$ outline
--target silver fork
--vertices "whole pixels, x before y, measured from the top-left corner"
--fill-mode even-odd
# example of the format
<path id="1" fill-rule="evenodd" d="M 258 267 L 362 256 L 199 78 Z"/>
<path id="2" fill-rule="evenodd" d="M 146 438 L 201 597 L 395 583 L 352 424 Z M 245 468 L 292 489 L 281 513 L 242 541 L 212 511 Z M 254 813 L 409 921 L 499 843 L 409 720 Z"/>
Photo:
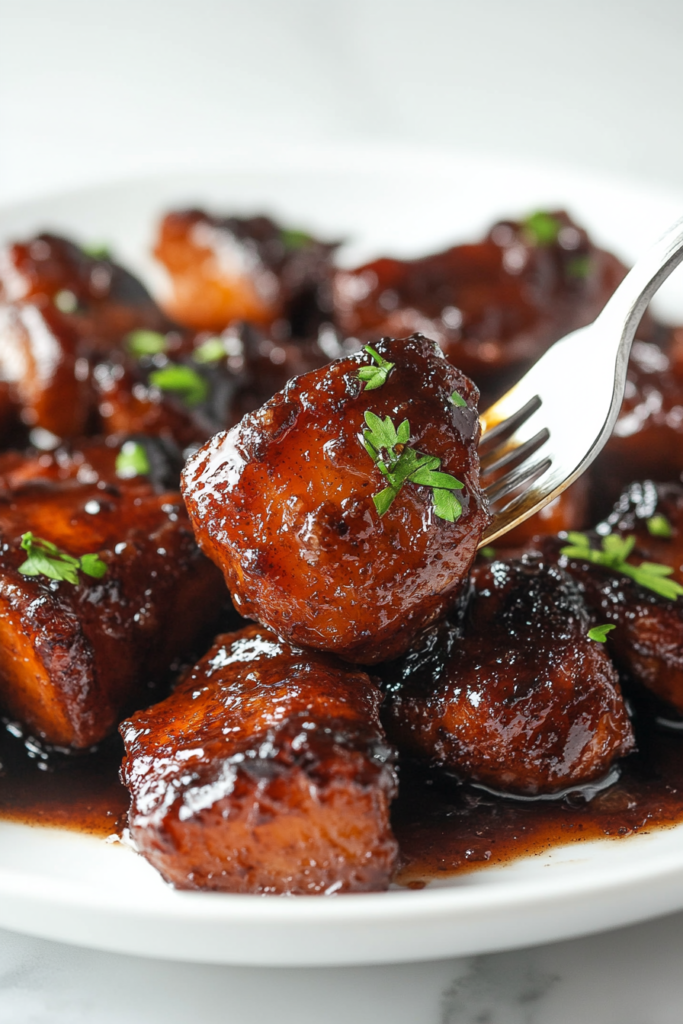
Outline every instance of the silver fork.
<path id="1" fill-rule="evenodd" d="M 480 416 L 483 430 L 479 448 L 482 481 L 494 517 L 479 546 L 487 545 L 544 507 L 576 480 L 597 456 L 612 432 L 624 397 L 628 359 L 635 332 L 649 301 L 674 268 L 683 260 L 683 217 L 635 264 L 592 325 L 576 330 L 553 345 L 517 384 Z"/>

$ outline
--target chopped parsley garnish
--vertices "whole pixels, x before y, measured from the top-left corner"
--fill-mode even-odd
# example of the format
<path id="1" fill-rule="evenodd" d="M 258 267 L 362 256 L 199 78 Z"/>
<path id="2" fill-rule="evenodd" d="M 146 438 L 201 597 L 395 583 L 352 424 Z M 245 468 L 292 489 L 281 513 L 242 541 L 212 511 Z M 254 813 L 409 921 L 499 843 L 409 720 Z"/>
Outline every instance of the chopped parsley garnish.
<path id="1" fill-rule="evenodd" d="M 131 479 L 135 477 L 149 475 L 151 468 L 146 451 L 143 445 L 131 440 L 124 443 L 116 458 L 115 467 L 117 476 L 123 479 Z"/>
<path id="2" fill-rule="evenodd" d="M 484 557 L 490 559 L 495 558 L 496 554 L 495 548 L 491 546 L 485 546 L 481 548 L 479 553 Z"/>
<path id="3" fill-rule="evenodd" d="M 587 635 L 589 639 L 602 643 L 606 641 L 607 634 L 617 627 L 613 624 L 605 624 L 590 628 Z"/>
<path id="4" fill-rule="evenodd" d="M 58 308 L 60 312 L 67 314 L 75 313 L 78 308 L 78 300 L 76 295 L 70 290 L 65 289 L 56 293 L 54 297 L 54 305 Z"/>
<path id="5" fill-rule="evenodd" d="M 373 348 L 369 345 L 365 345 L 364 349 L 371 357 L 377 365 L 365 366 L 360 369 L 357 375 L 359 379 L 365 382 L 365 391 L 369 391 L 374 390 L 382 386 L 386 381 L 395 364 L 386 360 Z"/>
<path id="6" fill-rule="evenodd" d="M 388 482 L 388 486 L 373 496 L 373 501 L 380 518 L 385 515 L 404 484 L 408 482 L 432 488 L 433 492 L 435 516 L 453 523 L 462 514 L 462 505 L 452 492 L 463 488 L 463 484 L 450 474 L 439 472 L 441 461 L 438 457 L 423 455 L 407 445 L 410 435 L 410 424 L 406 418 L 396 429 L 388 414 L 384 420 L 370 411 L 365 411 L 367 429 L 363 431 L 362 443 L 376 466 Z"/>
<path id="7" fill-rule="evenodd" d="M 591 262 L 589 255 L 577 255 L 567 262 L 567 274 L 571 277 L 577 279 L 583 279 L 587 278 L 590 272 Z"/>
<path id="8" fill-rule="evenodd" d="M 312 237 L 307 233 L 301 230 L 291 229 L 282 229 L 280 233 L 280 238 L 286 249 L 293 251 L 301 249 L 313 241 Z"/>
<path id="9" fill-rule="evenodd" d="M 177 393 L 188 407 L 194 407 L 205 401 L 208 395 L 208 383 L 200 374 L 190 367 L 178 364 L 170 364 L 162 368 L 151 372 L 149 376 L 150 383 L 163 391 Z"/>
<path id="10" fill-rule="evenodd" d="M 541 247 L 550 246 L 556 242 L 562 226 L 559 220 L 547 212 L 539 211 L 525 218 L 522 222 L 523 233 L 530 244 Z"/>
<path id="11" fill-rule="evenodd" d="M 107 245 L 94 243 L 94 244 L 81 245 L 81 251 L 86 255 L 95 260 L 111 260 L 112 256 L 111 250 Z"/>
<path id="12" fill-rule="evenodd" d="M 108 568 L 107 564 L 94 553 L 90 553 L 77 558 L 62 551 L 53 543 L 27 532 L 22 535 L 20 547 L 28 554 L 26 561 L 17 570 L 25 576 L 34 576 L 43 575 L 53 580 L 68 582 L 76 586 L 79 582 L 79 571 L 98 579 L 104 576 Z"/>
<path id="13" fill-rule="evenodd" d="M 667 517 L 660 513 L 658 513 L 646 520 L 647 530 L 651 536 L 666 539 L 671 539 L 673 532 L 672 527 Z"/>
<path id="14" fill-rule="evenodd" d="M 197 362 L 201 364 L 216 362 L 226 357 L 226 350 L 224 341 L 219 337 L 211 337 L 204 341 L 196 348 L 192 354 L 192 358 Z"/>
<path id="15" fill-rule="evenodd" d="M 137 358 L 161 354 L 165 352 L 167 343 L 165 335 L 159 332 L 144 329 L 141 329 L 130 332 L 125 339 L 125 345 L 128 351 Z"/>
<path id="16" fill-rule="evenodd" d="M 624 537 L 614 534 L 610 534 L 602 539 L 602 550 L 591 549 L 589 538 L 584 534 L 570 531 L 567 535 L 570 544 L 560 549 L 561 554 L 571 558 L 576 558 L 604 566 L 630 578 L 640 585 L 667 599 L 674 600 L 683 593 L 683 586 L 668 578 L 673 572 L 672 568 L 658 563 L 644 562 L 636 566 L 626 562 L 635 545 L 635 536 Z"/>
<path id="17" fill-rule="evenodd" d="M 467 407 L 467 403 L 457 391 L 453 391 L 449 398 L 449 399 L 452 404 L 457 407 Z"/>

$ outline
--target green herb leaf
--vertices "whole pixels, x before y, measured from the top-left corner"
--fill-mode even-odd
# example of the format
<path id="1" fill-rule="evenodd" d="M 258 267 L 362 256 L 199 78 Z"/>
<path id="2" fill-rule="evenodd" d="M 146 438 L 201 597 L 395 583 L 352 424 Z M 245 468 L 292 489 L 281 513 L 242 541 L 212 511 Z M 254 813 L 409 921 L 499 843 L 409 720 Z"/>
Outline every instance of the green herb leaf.
<path id="1" fill-rule="evenodd" d="M 651 536 L 667 539 L 671 538 L 673 534 L 672 526 L 667 517 L 659 513 L 647 519 L 646 524 L 648 531 Z"/>
<path id="2" fill-rule="evenodd" d="M 78 300 L 76 295 L 70 290 L 65 289 L 56 293 L 53 300 L 55 305 L 60 312 L 67 314 L 71 314 L 76 312 L 78 308 Z"/>
<path id="3" fill-rule="evenodd" d="M 78 572 L 81 571 L 90 576 L 100 578 L 107 572 L 108 566 L 96 553 L 90 553 L 77 558 L 64 552 L 53 543 L 27 532 L 22 535 L 20 547 L 27 552 L 28 557 L 17 570 L 25 576 L 43 575 L 52 580 L 68 582 L 77 586 L 79 582 Z"/>
<path id="4" fill-rule="evenodd" d="M 217 362 L 226 357 L 226 350 L 224 341 L 219 337 L 211 337 L 200 344 L 192 353 L 192 357 L 195 362 L 202 364 Z"/>
<path id="5" fill-rule="evenodd" d="M 313 241 L 312 236 L 302 230 L 290 229 L 282 229 L 280 232 L 280 238 L 286 249 L 293 251 L 300 250 Z"/>
<path id="6" fill-rule="evenodd" d="M 467 403 L 457 391 L 454 391 L 450 396 L 449 400 L 454 406 L 467 408 Z"/>
<path id="7" fill-rule="evenodd" d="M 128 351 L 137 358 L 141 358 L 145 356 L 154 356 L 165 352 L 167 343 L 165 335 L 155 331 L 141 329 L 130 332 L 125 339 L 125 346 Z"/>
<path id="8" fill-rule="evenodd" d="M 81 251 L 86 255 L 95 260 L 111 260 L 112 256 L 111 249 L 105 244 L 95 244 L 89 244 L 81 245 Z"/>
<path id="9" fill-rule="evenodd" d="M 380 518 L 385 515 L 404 484 L 408 482 L 432 488 L 435 516 L 454 523 L 462 513 L 462 506 L 452 492 L 463 488 L 463 484 L 452 475 L 439 471 L 441 461 L 438 457 L 422 454 L 407 446 L 410 436 L 410 424 L 406 418 L 397 429 L 388 415 L 383 420 L 369 409 L 365 414 L 367 429 L 363 432 L 362 443 L 377 468 L 388 482 L 388 486 L 373 496 L 373 502 Z"/>
<path id="10" fill-rule="evenodd" d="M 494 547 L 490 546 L 485 546 L 481 548 L 479 553 L 485 558 L 492 559 L 496 557 L 496 551 Z"/>
<path id="11" fill-rule="evenodd" d="M 188 407 L 194 407 L 205 401 L 208 395 L 208 383 L 203 377 L 190 367 L 178 364 L 170 364 L 158 370 L 152 371 L 149 376 L 150 383 L 163 391 L 177 393 Z"/>
<path id="12" fill-rule="evenodd" d="M 591 260 L 589 255 L 578 255 L 569 260 L 566 268 L 568 276 L 577 279 L 584 279 L 588 277 L 591 269 Z"/>
<path id="13" fill-rule="evenodd" d="M 546 212 L 538 211 L 525 218 L 522 222 L 523 233 L 530 244 L 540 247 L 550 246 L 556 242 L 562 225 L 558 219 Z"/>
<path id="14" fill-rule="evenodd" d="M 377 365 L 373 366 L 365 366 L 360 369 L 357 375 L 359 379 L 365 382 L 365 391 L 369 391 L 374 390 L 382 386 L 386 381 L 395 364 L 386 360 L 373 348 L 369 345 L 365 345 L 363 350 L 368 353 Z"/>
<path id="15" fill-rule="evenodd" d="M 151 467 L 145 448 L 142 444 L 132 441 L 126 441 L 123 445 L 117 456 L 115 464 L 116 475 L 122 479 L 131 479 L 135 477 L 149 475 Z"/>
<path id="16" fill-rule="evenodd" d="M 621 537 L 615 533 L 602 538 L 601 550 L 591 548 L 589 538 L 584 534 L 569 531 L 567 536 L 571 543 L 559 550 L 562 555 L 601 565 L 632 579 L 641 586 L 669 600 L 674 600 L 683 594 L 683 586 L 668 577 L 674 572 L 671 567 L 656 563 L 644 562 L 636 566 L 626 562 L 635 545 L 635 536 Z"/>
<path id="17" fill-rule="evenodd" d="M 588 638 L 597 642 L 604 643 L 608 633 L 617 627 L 613 624 L 606 624 L 593 627 L 588 631 Z"/>

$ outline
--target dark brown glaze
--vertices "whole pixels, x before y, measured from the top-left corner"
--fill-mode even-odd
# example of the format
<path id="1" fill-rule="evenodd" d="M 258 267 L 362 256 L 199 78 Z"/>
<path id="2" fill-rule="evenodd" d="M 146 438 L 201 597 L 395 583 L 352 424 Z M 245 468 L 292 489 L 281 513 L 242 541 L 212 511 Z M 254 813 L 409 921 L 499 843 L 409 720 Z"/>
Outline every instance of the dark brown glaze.
<path id="1" fill-rule="evenodd" d="M 576 586 L 567 574 L 532 557 L 510 562 L 497 561 L 478 567 L 462 625 L 442 624 L 388 676 L 387 701 L 383 717 L 389 737 L 401 751 L 450 768 L 460 776 L 504 792 L 534 794 L 555 792 L 605 775 L 615 759 L 633 750 L 633 735 L 615 671 L 603 647 L 588 638 L 589 615 Z"/>
<path id="2" fill-rule="evenodd" d="M 625 398 L 613 434 L 595 463 L 594 474 L 599 483 L 592 502 L 598 517 L 606 513 L 623 488 L 633 480 L 647 478 L 660 481 L 676 479 L 683 471 L 683 328 L 671 332 L 669 343 L 663 346 L 637 341 L 633 345 L 629 364 Z"/>
<path id="3" fill-rule="evenodd" d="M 402 340 L 383 339 L 376 349 L 396 366 L 382 387 L 368 392 L 358 378 L 358 368 L 371 362 L 365 353 L 344 359 L 291 381 L 286 389 L 228 433 L 219 434 L 187 462 L 182 481 L 185 500 L 200 546 L 222 569 L 239 613 L 268 625 L 291 642 L 334 652 L 349 661 L 374 663 L 404 652 L 420 631 L 440 617 L 467 575 L 488 516 L 478 477 L 478 394 L 471 382 L 444 360 L 434 343 L 418 335 Z M 360 441 L 367 409 L 398 424 L 409 418 L 412 447 L 441 459 L 441 469 L 463 482 L 461 517 L 453 523 L 435 517 L 431 489 L 406 482 L 384 517 L 380 518 L 371 499 L 386 483 Z M 457 390 L 467 404 L 459 409 L 449 399 Z"/>
<path id="4" fill-rule="evenodd" d="M 0 254 L 0 378 L 8 382 L 25 423 L 43 428 L 62 438 L 85 433 L 94 409 L 91 375 L 93 361 L 120 346 L 125 334 L 136 328 L 164 330 L 170 325 L 142 285 L 125 270 L 108 259 L 93 259 L 74 244 L 58 236 L 43 234 L 29 241 L 8 246 Z"/>
<path id="5" fill-rule="evenodd" d="M 195 209 L 167 213 L 160 226 L 154 253 L 170 274 L 172 292 L 168 304 L 173 316 L 180 322 L 198 330 L 221 330 L 233 322 L 242 320 L 264 326 L 279 320 L 287 321 L 293 334 L 308 334 L 329 312 L 331 302 L 329 294 L 330 260 L 336 246 L 322 243 L 303 233 L 288 231 L 268 217 L 217 217 Z"/>
<path id="6" fill-rule="evenodd" d="M 120 481 L 113 471 L 116 449 L 92 445 L 80 450 L 0 455 L 0 701 L 5 711 L 25 724 L 32 733 L 52 744 L 82 748 L 93 744 L 113 730 L 123 714 L 146 703 L 177 657 L 185 655 L 221 608 L 225 593 L 220 576 L 197 548 L 177 490 L 159 493 L 153 482 L 143 477 Z M 27 530 L 54 543 L 74 557 L 95 551 L 108 565 L 106 576 L 98 580 L 82 574 L 78 585 L 22 575 L 17 570 L 26 557 L 19 540 Z"/>
<path id="7" fill-rule="evenodd" d="M 389 805 L 397 789 L 390 754 L 379 720 L 380 692 L 364 672 L 343 666 L 326 656 L 294 648 L 260 626 L 221 636 L 168 699 L 120 725 L 126 748 L 121 777 L 132 793 L 128 827 L 139 851 L 176 887 L 250 893 L 303 894 L 380 890 L 389 886 L 398 848 L 389 827 Z"/>
<path id="8" fill-rule="evenodd" d="M 482 243 L 458 246 L 417 260 L 380 259 L 351 271 L 337 271 L 334 292 L 336 317 L 344 333 L 368 340 L 384 335 L 401 336 L 416 330 L 436 339 L 449 359 L 482 386 L 493 376 L 517 367 L 519 377 L 525 364 L 533 362 L 555 341 L 576 328 L 592 322 L 623 277 L 626 269 L 612 256 L 592 245 L 586 233 L 561 211 L 549 215 L 556 224 L 556 239 L 541 245 L 525 224 L 508 221 L 496 223 Z"/>
<path id="9" fill-rule="evenodd" d="M 611 623 L 617 627 L 608 634 L 607 644 L 616 664 L 626 676 L 683 712 L 683 599 L 671 600 L 661 597 L 612 569 L 559 554 L 568 541 L 556 538 L 546 538 L 539 543 L 547 556 L 556 559 L 576 580 L 597 624 Z M 631 485 L 617 504 L 614 513 L 599 528 L 600 534 L 589 533 L 593 546 L 599 547 L 600 537 L 612 532 L 636 536 L 636 545 L 628 561 L 636 565 L 643 561 L 659 562 L 674 569 L 672 577 L 683 583 L 683 487 L 677 484 L 659 485 L 648 481 Z M 648 533 L 647 520 L 657 513 L 663 514 L 672 526 L 671 540 L 653 537 Z"/>

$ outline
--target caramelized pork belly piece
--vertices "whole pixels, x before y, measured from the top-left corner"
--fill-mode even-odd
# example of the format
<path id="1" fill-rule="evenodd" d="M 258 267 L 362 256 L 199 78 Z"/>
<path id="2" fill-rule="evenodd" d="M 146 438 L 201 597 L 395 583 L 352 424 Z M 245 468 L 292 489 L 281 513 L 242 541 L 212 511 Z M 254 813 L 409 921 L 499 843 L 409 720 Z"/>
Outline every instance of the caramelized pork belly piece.
<path id="1" fill-rule="evenodd" d="M 586 233 L 563 212 L 534 215 L 521 222 L 499 222 L 481 243 L 457 246 L 416 260 L 380 259 L 351 271 L 336 272 L 334 294 L 336 318 L 344 333 L 365 339 L 420 331 L 436 339 L 449 359 L 483 386 L 491 376 L 509 370 L 533 362 L 555 341 L 576 328 L 592 322 L 626 272 L 615 257 L 593 246 Z"/>
<path id="2" fill-rule="evenodd" d="M 13 451 L 0 457 L 0 703 L 7 714 L 18 719 L 34 734 L 51 744 L 81 748 L 97 742 L 114 729 L 124 713 L 145 704 L 153 694 L 152 686 L 163 683 L 173 660 L 189 653 L 198 636 L 211 626 L 225 593 L 220 574 L 198 551 L 177 490 L 160 493 L 154 481 L 142 476 L 120 480 L 113 471 L 117 450 L 92 444 L 79 449 L 21 455 Z M 99 579 L 78 570 L 76 584 L 43 575 L 27 576 L 18 571 L 29 555 L 19 545 L 29 531 L 76 558 L 95 552 L 106 565 L 106 573 Z"/>
<path id="3" fill-rule="evenodd" d="M 570 544 L 570 540 L 547 538 L 541 543 L 547 555 L 556 559 L 576 581 L 592 613 L 594 623 L 613 624 L 616 628 L 608 634 L 607 645 L 618 667 L 630 678 L 679 710 L 683 712 L 683 598 L 667 598 L 638 583 L 620 571 L 576 557 L 563 556 L 559 553 Z M 611 533 L 626 538 L 633 535 L 636 544 L 626 561 L 634 566 L 649 562 L 671 567 L 671 580 L 683 584 L 683 487 L 677 484 L 662 485 L 648 481 L 633 484 L 625 491 L 608 520 L 598 527 L 599 532 L 586 535 L 591 547 L 601 551 L 603 539 Z"/>
<path id="4" fill-rule="evenodd" d="M 601 644 L 588 638 L 589 615 L 574 581 L 559 568 L 532 557 L 506 562 L 500 560 L 478 569 L 462 625 L 441 624 L 390 674 L 384 719 L 389 737 L 401 751 L 447 767 L 462 777 L 505 792 L 533 795 L 556 792 L 604 776 L 616 758 L 630 753 L 635 743 L 614 667 Z"/>
<path id="5" fill-rule="evenodd" d="M 331 658 L 291 646 L 260 626 L 251 625 L 236 633 L 222 635 L 169 698 L 120 725 L 126 748 L 121 777 L 131 792 L 130 829 L 138 850 L 176 887 L 249 893 L 314 894 L 387 889 L 398 852 L 389 824 L 389 805 L 397 790 L 391 755 L 379 719 L 380 692 L 364 672 L 340 665 Z"/>
<path id="6" fill-rule="evenodd" d="M 172 290 L 168 305 L 175 319 L 195 329 L 221 330 L 233 321 L 243 320 L 266 326 L 278 320 L 287 320 L 294 334 L 307 333 L 329 314 L 331 258 L 336 246 L 320 242 L 300 231 L 288 230 L 267 217 L 218 217 L 195 209 L 168 213 L 161 223 L 154 253 L 169 273 Z"/>
<path id="7" fill-rule="evenodd" d="M 377 345 L 378 358 L 393 364 L 383 385 L 369 390 L 358 376 L 362 367 L 369 372 L 374 360 L 364 352 L 292 380 L 283 391 L 228 433 L 219 434 L 187 462 L 183 475 L 184 496 L 199 544 L 222 570 L 238 611 L 269 626 L 291 642 L 334 652 L 345 659 L 370 664 L 401 654 L 419 632 L 438 618 L 453 599 L 468 571 L 489 517 L 479 483 L 477 391 L 470 381 L 444 360 L 435 343 L 419 335 L 400 340 L 385 339 Z M 384 465 L 428 455 L 447 486 L 439 493 L 434 484 L 396 483 L 393 501 L 382 506 L 390 480 L 381 473 L 363 442 L 369 443 L 370 415 L 385 429 L 400 431 L 389 449 L 373 435 Z M 439 500 L 445 496 L 447 505 L 457 492 L 462 514 L 451 504 L 452 521 L 439 516 Z M 455 492 L 446 488 L 459 482 L 464 486 Z"/>
<path id="8" fill-rule="evenodd" d="M 672 331 L 668 343 L 663 346 L 637 341 L 633 345 L 629 364 L 625 397 L 613 434 L 595 463 L 595 472 L 601 486 L 595 496 L 596 518 L 605 514 L 622 489 L 634 479 L 646 477 L 662 481 L 676 479 L 683 471 L 683 329 Z"/>
<path id="9" fill-rule="evenodd" d="M 166 330 L 170 325 L 142 285 L 124 269 L 105 258 L 93 258 L 65 238 L 44 234 L 24 243 L 11 244 L 0 251 L 0 378 L 9 384 L 25 424 L 42 427 L 60 437 L 71 437 L 86 431 L 94 409 L 91 375 L 93 361 L 119 347 L 125 335 L 136 329 Z"/>

